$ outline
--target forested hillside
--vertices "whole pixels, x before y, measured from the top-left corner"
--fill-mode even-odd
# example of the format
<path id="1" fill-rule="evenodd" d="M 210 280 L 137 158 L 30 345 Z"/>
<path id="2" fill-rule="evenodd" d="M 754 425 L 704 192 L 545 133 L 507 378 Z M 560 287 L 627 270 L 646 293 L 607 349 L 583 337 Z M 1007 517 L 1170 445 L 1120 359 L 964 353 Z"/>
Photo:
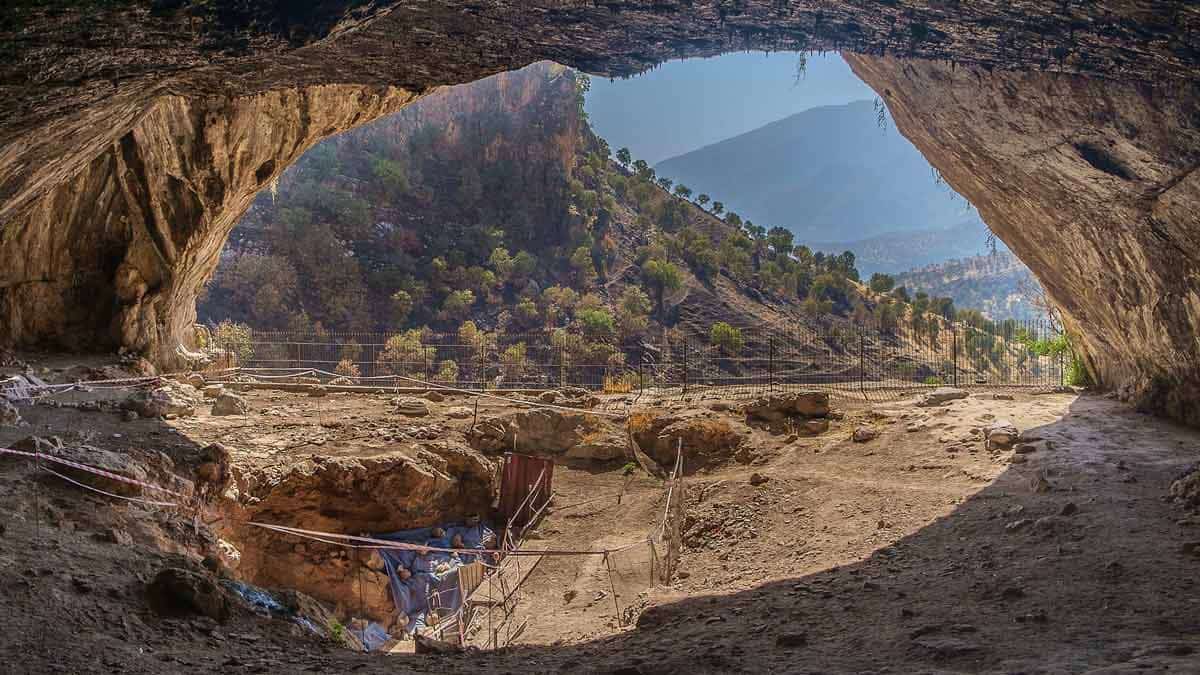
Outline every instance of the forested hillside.
<path id="1" fill-rule="evenodd" d="M 1025 265 L 1009 251 L 998 251 L 994 254 L 980 255 L 928 266 L 896 275 L 896 281 L 914 291 L 923 291 L 929 294 L 951 297 L 958 306 L 977 309 L 993 320 L 1042 318 L 1045 312 L 1033 303 L 1040 292 L 1040 286 Z"/>
<path id="2" fill-rule="evenodd" d="M 741 344 L 740 327 L 757 326 L 785 329 L 838 317 L 876 320 L 885 326 L 899 325 L 910 312 L 904 290 L 860 283 L 853 254 L 826 255 L 795 244 L 791 231 L 778 227 L 767 230 L 662 176 L 624 149 L 614 152 L 590 130 L 582 105 L 589 79 L 554 64 L 544 63 L 471 84 L 439 91 L 395 115 L 319 144 L 263 193 L 235 231 L 219 269 L 199 308 L 203 322 L 233 321 L 257 328 L 321 334 L 326 331 L 382 331 L 413 342 L 429 332 L 456 333 L 468 340 L 485 333 L 508 335 L 547 331 L 574 336 L 589 358 L 617 358 L 649 337 L 678 330 Z M 936 298 L 921 309 L 952 318 L 954 308 Z"/>

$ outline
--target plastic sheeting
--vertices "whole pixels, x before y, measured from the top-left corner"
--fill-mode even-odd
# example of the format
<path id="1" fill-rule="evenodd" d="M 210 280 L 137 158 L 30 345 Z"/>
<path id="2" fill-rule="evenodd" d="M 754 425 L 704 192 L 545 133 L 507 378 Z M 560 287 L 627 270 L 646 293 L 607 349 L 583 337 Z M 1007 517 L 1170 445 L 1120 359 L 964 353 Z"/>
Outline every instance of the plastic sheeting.
<path id="1" fill-rule="evenodd" d="M 487 525 L 482 523 L 476 526 L 455 525 L 444 526 L 445 537 L 433 538 L 433 528 L 420 528 L 373 536 L 378 539 L 427 545 L 432 547 L 449 548 L 454 535 L 462 535 L 464 548 L 478 549 L 481 554 L 453 554 L 438 552 L 420 553 L 414 550 L 379 550 L 387 571 L 393 600 L 397 609 L 409 618 L 406 632 L 410 634 L 424 627 L 428 623 L 430 611 L 444 617 L 458 611 L 463 602 L 457 571 L 464 565 L 479 559 L 486 561 L 491 557 L 487 551 L 495 542 L 495 534 Z M 400 580 L 399 571 L 403 567 L 413 573 L 408 580 Z"/>

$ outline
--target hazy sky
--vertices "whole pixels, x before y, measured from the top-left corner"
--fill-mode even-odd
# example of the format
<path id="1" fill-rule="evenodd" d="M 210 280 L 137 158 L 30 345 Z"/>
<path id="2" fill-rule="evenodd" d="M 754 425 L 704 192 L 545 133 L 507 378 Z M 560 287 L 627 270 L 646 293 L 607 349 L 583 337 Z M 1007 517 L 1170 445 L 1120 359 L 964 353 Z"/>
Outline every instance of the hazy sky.
<path id="1" fill-rule="evenodd" d="M 629 147 L 633 155 L 651 164 L 736 135 L 809 108 L 875 98 L 875 94 L 853 74 L 839 55 L 809 55 L 806 78 L 796 83 L 796 53 L 732 53 L 708 59 L 694 59 L 669 62 L 645 74 L 624 81 L 594 77 L 586 105 L 593 128 L 615 149 Z"/>

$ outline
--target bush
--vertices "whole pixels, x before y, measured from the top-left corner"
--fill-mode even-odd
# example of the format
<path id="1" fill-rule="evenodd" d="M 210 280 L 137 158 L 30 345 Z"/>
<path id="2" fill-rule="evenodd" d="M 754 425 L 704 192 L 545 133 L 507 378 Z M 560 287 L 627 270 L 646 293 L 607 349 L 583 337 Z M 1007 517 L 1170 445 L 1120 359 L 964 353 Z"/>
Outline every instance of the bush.
<path id="1" fill-rule="evenodd" d="M 350 359 L 341 359 L 335 368 L 335 373 L 343 377 L 356 378 L 362 377 L 359 367 Z"/>
<path id="2" fill-rule="evenodd" d="M 435 378 L 436 382 L 447 384 L 454 384 L 458 382 L 459 376 L 459 367 L 456 361 L 447 359 L 440 362 Z"/>
<path id="3" fill-rule="evenodd" d="M 724 322 L 718 322 L 711 327 L 710 334 L 710 344 L 717 346 L 724 352 L 730 355 L 734 355 L 740 352 L 745 344 L 740 330 Z"/>
<path id="4" fill-rule="evenodd" d="M 506 379 L 519 379 L 524 375 L 526 367 L 526 356 L 527 350 L 524 342 L 518 342 L 505 349 L 501 356 L 501 361 L 503 373 Z"/>
<path id="5" fill-rule="evenodd" d="M 942 378 L 935 375 L 930 375 L 924 379 L 923 383 L 927 385 L 939 386 L 945 384 Z"/>
<path id="6" fill-rule="evenodd" d="M 424 362 L 426 357 L 422 337 L 423 331 L 419 329 L 412 329 L 399 334 L 393 335 L 386 340 L 384 349 L 377 358 L 376 363 L 383 372 L 410 377 L 424 373 Z"/>
<path id="7" fill-rule="evenodd" d="M 213 341 L 216 348 L 224 351 L 227 356 L 236 359 L 236 363 L 245 363 L 251 360 L 254 354 L 251 332 L 249 326 L 228 321 L 222 321 L 213 332 Z"/>
<path id="8" fill-rule="evenodd" d="M 593 339 L 603 339 L 611 337 L 615 329 L 615 323 L 611 314 L 603 309 L 584 309 L 577 312 L 576 318 L 581 324 L 584 334 Z"/>

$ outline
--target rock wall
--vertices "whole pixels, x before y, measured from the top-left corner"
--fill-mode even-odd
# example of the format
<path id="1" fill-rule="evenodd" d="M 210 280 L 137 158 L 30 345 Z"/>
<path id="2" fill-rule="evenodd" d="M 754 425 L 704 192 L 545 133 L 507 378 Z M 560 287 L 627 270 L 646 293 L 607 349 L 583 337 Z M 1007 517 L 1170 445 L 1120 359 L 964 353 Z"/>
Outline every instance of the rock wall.
<path id="1" fill-rule="evenodd" d="M 853 70 L 884 97 L 895 123 L 955 189 L 977 206 L 986 223 L 1032 270 L 1062 314 L 1098 381 L 1143 407 L 1200 426 L 1200 205 L 1200 87 L 1196 83 L 1134 84 L 1065 74 L 992 72 L 940 63 L 847 55 Z"/>
<path id="2" fill-rule="evenodd" d="M 367 457 L 313 457 L 296 463 L 235 470 L 236 485 L 218 505 L 225 515 L 220 529 L 222 538 L 231 542 L 240 553 L 236 576 L 263 587 L 294 589 L 338 606 L 340 615 L 360 615 L 359 598 L 367 615 L 378 621 L 389 621 L 393 606 L 381 560 L 368 550 L 354 550 L 274 533 L 248 524 L 252 521 L 324 532 L 355 534 L 383 533 L 460 520 L 471 513 L 488 514 L 496 486 L 494 464 L 480 454 L 455 442 L 432 442 Z"/>
<path id="3" fill-rule="evenodd" d="M 156 100 L 129 131 L 112 142 L 78 172 L 14 215 L 0 232 L 0 286 L 0 343 L 81 349 L 128 349 L 146 353 L 169 365 L 195 318 L 195 298 L 215 268 L 229 232 L 260 190 L 318 140 L 397 109 L 415 97 L 397 88 L 324 85 L 235 98 L 167 96 Z"/>

